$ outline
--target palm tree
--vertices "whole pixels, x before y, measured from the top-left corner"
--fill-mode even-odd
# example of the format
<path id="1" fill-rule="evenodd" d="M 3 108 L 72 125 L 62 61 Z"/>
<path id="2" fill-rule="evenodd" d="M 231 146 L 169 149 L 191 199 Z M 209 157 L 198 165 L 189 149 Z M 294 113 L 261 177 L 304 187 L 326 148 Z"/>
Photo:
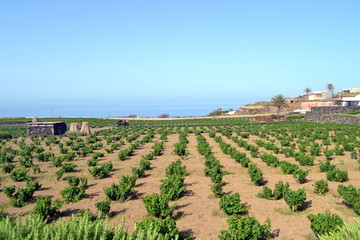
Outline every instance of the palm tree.
<path id="1" fill-rule="evenodd" d="M 329 83 L 329 84 L 326 85 L 326 89 L 329 91 L 335 90 L 334 89 L 334 85 Z"/>
<path id="2" fill-rule="evenodd" d="M 311 89 L 309 88 L 305 88 L 304 91 L 307 95 L 308 94 L 311 92 Z"/>
<path id="3" fill-rule="evenodd" d="M 288 107 L 288 102 L 287 104 L 285 97 L 281 94 L 279 94 L 275 96 L 271 99 L 271 105 L 274 106 L 277 114 L 278 119 L 279 117 L 279 116 L 281 109 Z"/>

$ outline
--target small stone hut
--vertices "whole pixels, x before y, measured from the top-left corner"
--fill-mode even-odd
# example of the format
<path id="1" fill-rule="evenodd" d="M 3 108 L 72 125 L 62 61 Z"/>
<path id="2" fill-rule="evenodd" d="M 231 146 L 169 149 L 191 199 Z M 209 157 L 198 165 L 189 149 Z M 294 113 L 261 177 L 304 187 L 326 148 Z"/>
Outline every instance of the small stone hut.
<path id="1" fill-rule="evenodd" d="M 65 133 L 67 129 L 65 122 L 33 122 L 27 124 L 27 132 L 29 136 L 34 135 L 41 135 L 50 136 L 57 135 L 61 135 Z"/>

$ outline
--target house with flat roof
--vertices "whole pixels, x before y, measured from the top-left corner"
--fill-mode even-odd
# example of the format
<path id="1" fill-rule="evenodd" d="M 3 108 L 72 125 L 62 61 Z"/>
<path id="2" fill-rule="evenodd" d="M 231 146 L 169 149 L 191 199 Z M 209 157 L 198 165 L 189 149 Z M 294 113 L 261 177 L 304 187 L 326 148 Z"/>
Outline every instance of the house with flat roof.
<path id="1" fill-rule="evenodd" d="M 360 94 L 354 97 L 343 97 L 341 100 L 341 106 L 347 106 L 360 107 Z"/>
<path id="2" fill-rule="evenodd" d="M 360 93 L 360 88 L 350 88 L 348 89 L 343 89 L 342 93 L 347 94 L 356 93 Z"/>

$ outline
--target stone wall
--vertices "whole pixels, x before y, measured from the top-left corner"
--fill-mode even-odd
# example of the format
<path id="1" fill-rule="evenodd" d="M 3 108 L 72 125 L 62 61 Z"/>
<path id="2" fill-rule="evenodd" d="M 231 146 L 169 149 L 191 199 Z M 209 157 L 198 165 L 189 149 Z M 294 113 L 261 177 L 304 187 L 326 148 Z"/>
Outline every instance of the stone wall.
<path id="1" fill-rule="evenodd" d="M 34 135 L 43 135 L 47 136 L 60 135 L 64 134 L 66 132 L 67 128 L 66 124 L 63 122 L 40 122 L 36 123 L 29 123 L 27 126 L 27 132 L 29 136 Z"/>
<path id="2" fill-rule="evenodd" d="M 298 121 L 315 122 L 322 123 L 327 123 L 346 124 L 353 124 L 360 125 L 360 117 L 355 117 L 339 115 L 332 115 L 330 116 L 315 116 L 305 119 L 298 119 L 294 121 Z"/>
<path id="3" fill-rule="evenodd" d="M 338 114 L 347 113 L 356 111 L 360 111 L 360 107 L 354 107 L 346 106 L 348 107 L 340 106 L 330 106 L 328 107 L 312 107 L 310 112 L 307 112 L 307 115 L 311 117 L 324 116 L 322 115 Z"/>

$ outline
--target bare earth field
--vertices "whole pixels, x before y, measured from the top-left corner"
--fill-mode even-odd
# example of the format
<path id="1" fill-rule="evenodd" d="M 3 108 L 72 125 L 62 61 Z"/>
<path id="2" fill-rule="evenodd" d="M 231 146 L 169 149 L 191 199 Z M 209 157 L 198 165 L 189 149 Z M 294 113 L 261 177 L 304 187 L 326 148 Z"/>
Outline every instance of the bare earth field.
<path id="1" fill-rule="evenodd" d="M 327 209 L 337 214 L 348 223 L 352 223 L 354 218 L 360 219 L 354 212 L 343 204 L 341 199 L 335 197 L 339 183 L 335 182 L 329 182 L 329 192 L 324 195 L 313 194 L 313 185 L 316 180 L 326 179 L 326 174 L 319 171 L 319 160 L 325 160 L 325 156 L 317 156 L 313 166 L 300 168 L 310 170 L 307 183 L 299 184 L 293 176 L 282 174 L 281 169 L 267 166 L 260 158 L 252 158 L 249 152 L 239 146 L 232 140 L 222 136 L 222 140 L 244 153 L 262 170 L 266 185 L 272 189 L 279 180 L 289 183 L 291 189 L 305 188 L 307 195 L 304 210 L 292 213 L 284 200 L 269 200 L 258 198 L 257 194 L 262 191 L 263 186 L 255 186 L 251 181 L 247 172 L 248 170 L 232 159 L 229 155 L 223 154 L 215 140 L 206 133 L 202 133 L 212 148 L 214 155 L 221 163 L 226 174 L 223 178 L 226 184 L 223 188 L 224 194 L 239 192 L 241 201 L 247 209 L 250 216 L 256 217 L 262 225 L 268 217 L 271 221 L 271 229 L 276 239 L 317 239 L 310 227 L 310 222 L 305 215 L 311 214 L 324 213 Z M 228 228 L 226 221 L 228 217 L 219 207 L 219 198 L 215 197 L 211 190 L 212 183 L 209 178 L 204 175 L 204 156 L 199 154 L 196 147 L 197 139 L 195 133 L 190 133 L 187 138 L 189 142 L 187 148 L 189 155 L 181 161 L 186 166 L 188 174 L 185 179 L 186 192 L 179 200 L 173 201 L 177 206 L 173 216 L 180 231 L 192 235 L 194 239 L 218 239 L 219 232 Z M 87 162 L 91 154 L 85 157 L 76 157 L 73 163 L 77 165 L 77 171 L 73 173 L 65 173 L 64 176 L 76 176 L 87 177 L 88 181 L 85 198 L 77 203 L 67 203 L 62 206 L 61 210 L 63 217 L 68 217 L 80 210 L 88 210 L 97 213 L 95 203 L 106 199 L 103 188 L 108 187 L 113 183 L 118 183 L 121 176 L 131 175 L 131 168 L 138 166 L 142 156 L 150 152 L 154 142 L 146 143 L 136 150 L 132 156 L 123 161 L 119 161 L 117 155 L 120 150 L 128 147 L 130 143 L 125 143 L 121 148 L 109 154 L 103 150 L 107 146 L 106 141 L 102 140 L 104 147 L 94 152 L 104 152 L 104 157 L 100 158 L 98 165 L 105 162 L 111 161 L 113 165 L 113 170 L 109 176 L 103 179 L 95 179 L 89 172 Z M 165 143 L 163 154 L 151 160 L 151 169 L 147 171 L 144 177 L 137 179 L 131 199 L 123 203 L 112 201 L 109 220 L 111 224 L 120 224 L 124 218 L 126 230 L 132 231 L 135 222 L 143 221 L 149 217 L 142 201 L 142 197 L 154 193 L 159 193 L 160 180 L 165 179 L 165 170 L 168 164 L 180 158 L 172 153 L 174 149 L 173 145 L 179 141 L 179 134 L 171 134 Z M 52 196 L 53 200 L 62 198 L 60 191 L 68 186 L 67 180 L 56 181 L 55 172 L 59 169 L 51 165 L 51 162 L 40 162 L 35 160 L 34 163 L 40 166 L 42 172 L 34 174 L 31 169 L 28 174 L 42 185 L 42 190 L 34 192 L 34 196 Z M 335 156 L 331 163 L 337 165 L 339 169 L 348 171 L 349 181 L 343 184 L 347 185 L 351 184 L 358 188 L 360 184 L 359 164 L 357 160 L 351 159 L 349 151 L 342 156 Z M 35 202 L 20 208 L 11 207 L 9 200 L 1 189 L 0 194 L 0 203 L 1 209 L 11 216 L 24 215 L 34 208 Z M 0 177 L 4 178 L 0 188 L 8 186 L 25 187 L 25 182 L 14 182 L 7 174 L 1 172 Z M 46 146 L 42 140 L 41 147 L 60 156 L 58 145 Z M 297 164 L 294 158 L 288 158 L 283 154 L 273 154 L 282 160 Z M 257 136 L 250 135 L 247 142 L 256 145 L 253 140 L 262 139 Z M 10 141 L 5 144 L 15 149 L 19 149 L 18 145 Z M 156 134 L 153 141 L 160 141 L 160 135 Z M 260 147 L 260 152 L 270 153 L 270 151 Z M 18 163 L 20 157 L 16 157 L 13 163 Z M 31 139 L 26 139 L 26 143 L 31 143 Z M 60 141 L 66 141 L 65 137 Z M 217 137 L 222 135 L 218 132 Z M 334 148 L 333 144 L 329 148 Z"/>

